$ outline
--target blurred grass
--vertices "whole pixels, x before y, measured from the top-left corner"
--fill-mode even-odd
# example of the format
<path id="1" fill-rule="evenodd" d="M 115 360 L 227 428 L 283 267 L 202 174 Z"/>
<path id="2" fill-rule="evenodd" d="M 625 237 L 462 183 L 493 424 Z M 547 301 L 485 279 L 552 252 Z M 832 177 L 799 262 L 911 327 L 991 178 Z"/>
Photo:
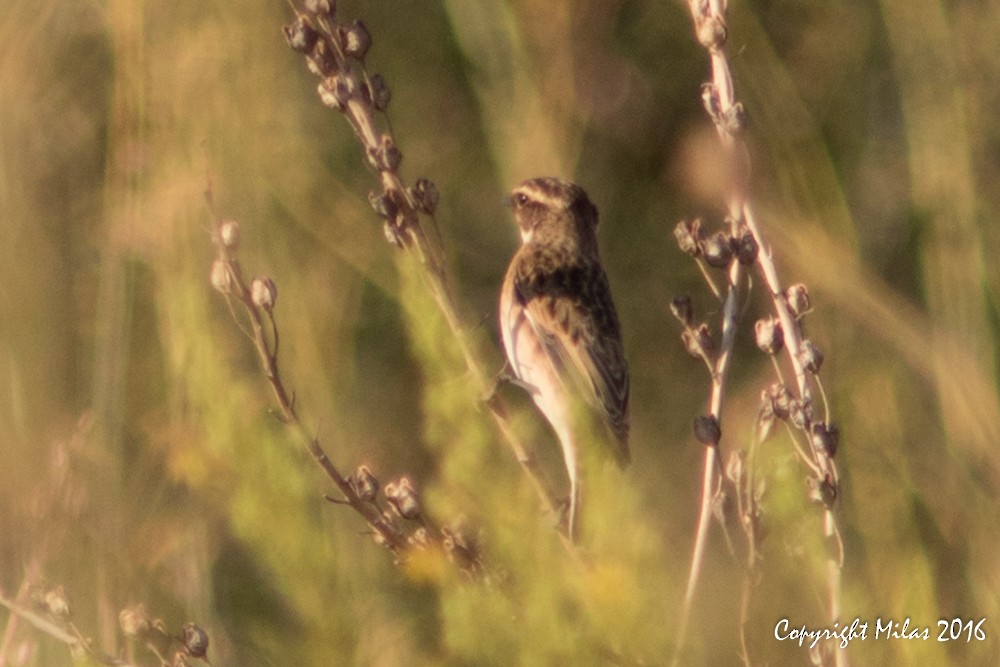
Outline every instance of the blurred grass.
<path id="1" fill-rule="evenodd" d="M 471 335 L 501 366 L 494 320 L 496 292 L 517 237 L 499 198 L 524 177 L 557 172 L 583 183 L 602 210 L 602 244 L 623 324 L 633 376 L 634 467 L 623 475 L 599 465 L 589 487 L 588 570 L 570 566 L 516 464 L 496 436 L 413 270 L 385 242 L 364 198 L 374 182 L 346 125 L 316 101 L 313 80 L 279 34 L 290 13 L 282 4 L 2 1 L 0 36 L 0 453 L 0 590 L 12 595 L 28 572 L 66 585 L 78 625 L 109 650 L 116 645 L 115 615 L 124 605 L 141 601 L 173 625 L 195 619 L 211 633 L 214 664 L 600 664 L 614 654 L 659 665 L 669 657 L 695 520 L 700 454 L 689 427 L 708 395 L 704 370 L 684 355 L 666 306 L 674 294 L 691 292 L 705 317 L 717 316 L 694 268 L 672 245 L 669 231 L 680 216 L 717 216 L 722 201 L 698 91 L 707 67 L 683 5 L 624 1 L 340 4 L 344 16 L 363 18 L 376 38 L 369 64 L 393 86 L 392 118 L 408 179 L 430 176 L 443 192 L 438 218 Z M 938 618 L 986 618 L 986 643 L 853 642 L 855 664 L 993 664 L 1000 607 L 998 334 L 1000 173 L 1000 59 L 994 50 L 1000 12 L 992 3 L 762 1 L 734 4 L 729 33 L 739 92 L 750 113 L 755 199 L 787 282 L 807 282 L 816 307 L 807 330 L 825 352 L 824 381 L 843 434 L 841 526 L 845 538 L 844 611 L 848 619 L 906 618 L 935 632 Z M 244 266 L 278 281 L 283 366 L 306 419 L 344 470 L 366 462 L 384 479 L 411 473 L 437 516 L 478 526 L 497 584 L 468 586 L 432 564 L 402 572 L 364 535 L 356 517 L 320 499 L 328 489 L 308 458 L 268 414 L 269 396 L 249 345 L 206 280 L 212 255 L 202 192 L 210 175 L 221 210 L 242 222 Z M 781 435 L 767 445 L 769 537 L 747 637 L 756 663 L 802 664 L 801 650 L 771 638 L 780 616 L 820 625 L 813 523 L 799 472 Z M 691 635 L 691 664 L 735 664 L 740 573 L 716 529 Z M 771 371 L 743 333 L 723 431 L 730 447 L 749 443 L 759 393 Z M 527 408 L 517 419 L 557 481 L 561 474 L 551 437 Z M 31 665 L 69 664 L 66 648 L 27 634 Z"/>

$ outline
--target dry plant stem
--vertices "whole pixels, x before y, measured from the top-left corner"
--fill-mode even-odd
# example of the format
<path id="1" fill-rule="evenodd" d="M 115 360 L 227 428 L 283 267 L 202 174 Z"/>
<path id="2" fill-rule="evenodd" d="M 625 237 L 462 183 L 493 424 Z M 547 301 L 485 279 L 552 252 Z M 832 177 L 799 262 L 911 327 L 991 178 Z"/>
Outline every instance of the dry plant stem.
<path id="1" fill-rule="evenodd" d="M 17 630 L 19 616 L 13 613 L 8 616 L 8 621 L 5 627 L 2 641 L 0 641 L 0 667 L 6 667 L 7 663 L 7 653 L 9 649 Z M 26 593 L 28 586 L 28 582 L 26 578 L 14 599 L 21 599 Z M 1 600 L 3 595 L 0 595 Z"/>
<path id="2" fill-rule="evenodd" d="M 800 326 L 790 312 L 773 260 L 771 250 L 759 228 L 750 203 L 746 202 L 743 209 L 745 222 L 757 241 L 760 249 L 757 263 L 768 287 L 784 333 L 784 339 L 790 361 L 794 370 L 801 400 L 806 404 L 812 400 L 810 376 L 801 359 L 802 339 Z M 826 559 L 827 609 L 828 618 L 832 621 L 837 621 L 841 613 L 841 577 L 843 561 L 843 546 L 833 507 L 825 506 L 823 518 L 823 529 L 828 551 Z M 827 480 L 836 488 L 840 482 L 834 459 L 810 445 L 807 450 L 812 452 L 818 479 Z M 845 652 L 838 643 L 835 647 L 834 659 L 837 667 L 846 667 L 849 663 Z M 836 552 L 830 548 L 831 543 L 836 545 Z"/>
<path id="3" fill-rule="evenodd" d="M 769 290 L 784 336 L 785 350 L 795 373 L 799 401 L 804 406 L 810 406 L 812 399 L 810 376 L 800 355 L 803 347 L 801 330 L 789 307 L 774 264 L 770 247 L 760 228 L 746 194 L 746 166 L 737 163 L 746 159 L 744 145 L 734 135 L 742 126 L 742 109 L 736 101 L 731 73 L 724 45 L 727 35 L 726 16 L 727 0 L 688 0 L 698 41 L 707 49 L 711 59 L 712 81 L 706 95 L 706 107 L 713 119 L 726 157 L 736 169 L 736 177 L 727 202 L 732 225 L 743 223 L 756 241 L 758 249 L 756 263 Z M 685 601 L 677 649 L 678 657 L 683 647 L 684 634 L 703 555 L 703 528 L 707 529 L 708 520 L 704 517 L 709 512 L 712 498 L 709 489 L 717 463 L 712 454 L 706 454 L 702 500 L 702 513 Z M 840 615 L 840 602 L 842 546 L 838 546 L 836 555 L 831 551 L 827 555 L 826 568 L 828 617 L 835 622 Z M 829 454 L 807 445 L 806 450 L 812 454 L 812 461 L 806 460 L 819 482 L 828 484 L 836 491 L 838 480 L 835 464 Z M 840 535 L 830 503 L 824 509 L 824 535 L 829 543 L 840 544 Z M 847 666 L 846 654 L 837 644 L 834 650 L 835 664 L 839 667 Z M 713 409 L 716 404 L 716 390 L 722 391 L 723 385 L 713 376 Z M 755 551 L 755 537 L 748 528 L 749 547 L 752 556 Z M 727 299 L 732 296 L 735 283 L 731 281 Z M 743 648 L 743 661 L 749 661 L 744 641 Z M 743 594 L 748 596 L 750 587 L 747 579 Z M 725 360 L 726 350 L 724 344 L 720 364 Z M 743 600 L 744 617 L 748 600 Z M 749 568 L 755 566 L 751 557 Z"/>
<path id="4" fill-rule="evenodd" d="M 48 634 L 59 641 L 70 645 L 74 645 L 78 642 L 75 636 L 44 617 L 20 605 L 13 601 L 0 596 L 0 605 L 4 606 L 19 617 L 25 619 L 38 629 Z"/>
<path id="5" fill-rule="evenodd" d="M 320 96 L 324 103 L 341 111 L 365 150 L 369 165 L 378 170 L 382 192 L 379 198 L 388 204 L 380 213 L 386 220 L 386 233 L 391 241 L 412 253 L 423 267 L 427 285 L 458 346 L 479 395 L 486 395 L 492 383 L 477 352 L 470 345 L 455 302 L 448 285 L 447 273 L 440 249 L 432 244 L 421 223 L 420 213 L 430 214 L 426 205 L 416 200 L 412 189 L 405 186 L 398 170 L 402 158 L 390 127 L 381 127 L 375 118 L 379 112 L 386 114 L 385 104 L 375 103 L 375 76 L 369 75 L 364 58 L 372 38 L 358 21 L 349 28 L 337 23 L 335 4 L 332 10 L 296 10 L 296 23 L 285 28 L 291 47 L 305 55 L 311 71 L 321 77 Z M 499 396 L 493 396 L 489 403 L 495 424 L 535 489 L 545 512 L 556 516 L 559 503 L 540 473 L 536 462 L 510 427 L 505 404 Z M 366 43 L 364 49 L 349 48 L 342 36 L 352 31 Z M 304 35 L 308 38 L 304 44 L 295 40 Z"/>
<path id="6" fill-rule="evenodd" d="M 71 647 L 79 647 L 87 655 L 89 659 L 98 664 L 120 667 L 132 667 L 131 663 L 115 657 L 106 655 L 95 650 L 90 643 L 73 625 L 69 624 L 70 632 L 43 616 L 0 595 L 0 604 L 10 610 L 12 614 L 27 621 L 38 630 Z M 0 654 L 0 664 L 5 664 L 4 654 Z"/>
<path id="7" fill-rule="evenodd" d="M 678 627 L 673 665 L 679 664 L 685 644 L 690 614 L 700 578 L 716 489 L 720 481 L 718 447 L 710 446 L 705 449 L 700 509 L 687 585 Z M 742 265 L 734 260 L 729 271 L 729 282 L 724 303 L 722 328 L 723 336 L 719 355 L 713 372 L 709 411 L 720 422 L 726 381 L 728 374 L 739 316 L 738 291 L 742 278 Z M 721 43 L 709 49 L 712 63 L 713 81 L 719 101 L 719 112 L 724 113 L 736 105 L 730 73 Z M 701 41 L 706 42 L 701 36 L 703 28 L 724 31 L 725 2 L 717 0 L 707 3 L 703 0 L 690 0 L 689 6 Z M 729 196 L 728 207 L 734 236 L 743 204 L 743 187 L 735 187 Z M 720 140 L 728 157 L 733 155 L 735 142 L 732 134 L 717 121 L 716 125 Z M 718 297 L 719 291 L 709 279 L 709 285 Z"/>
<path id="8" fill-rule="evenodd" d="M 684 647 L 691 610 L 700 577 L 709 528 L 711 524 L 713 503 L 721 480 L 718 446 L 706 446 L 704 451 L 702 489 L 699 516 L 684 600 L 677 628 L 674 665 L 678 665 Z M 731 362 L 739 314 L 739 286 L 742 281 L 743 266 L 738 262 L 733 262 L 728 273 L 729 283 L 723 307 L 722 338 L 719 353 L 712 371 L 712 387 L 709 404 L 709 414 L 721 422 L 725 387 Z"/>
<path id="9" fill-rule="evenodd" d="M 341 497 L 325 496 L 329 501 L 349 506 L 362 516 L 369 525 L 377 542 L 392 551 L 398 562 L 403 562 L 413 549 L 432 546 L 444 552 L 463 574 L 477 576 L 484 574 L 483 563 L 477 552 L 460 532 L 438 526 L 423 511 L 407 477 L 384 485 L 381 505 L 377 496 L 380 486 L 377 480 L 365 466 L 361 466 L 356 474 L 349 477 L 344 476 L 326 453 L 316 436 L 310 433 L 303 424 L 297 412 L 294 396 L 286 387 L 278 368 L 279 331 L 273 310 L 277 294 L 276 285 L 268 278 L 256 278 L 248 285 L 236 256 L 238 225 L 234 220 L 222 221 L 216 213 L 210 187 L 205 193 L 213 218 L 213 239 L 217 248 L 217 257 L 212 270 L 212 283 L 226 297 L 234 318 L 240 323 L 241 319 L 233 306 L 235 301 L 242 305 L 250 326 L 240 328 L 252 340 L 264 374 L 270 385 L 279 409 L 279 419 L 292 429 L 316 462 L 341 493 Z M 397 516 L 405 521 L 415 521 L 420 527 L 411 534 L 396 522 Z"/>
<path id="10" fill-rule="evenodd" d="M 286 388 L 279 372 L 277 352 L 278 334 L 271 310 L 260 307 L 254 302 L 250 288 L 232 251 L 222 241 L 218 232 L 220 221 L 216 215 L 215 224 L 215 237 L 219 258 L 228 275 L 228 294 L 242 304 L 251 326 L 250 334 L 255 346 L 265 376 L 271 387 L 279 407 L 281 420 L 294 430 L 313 458 L 343 495 L 347 503 L 365 519 L 386 546 L 398 556 L 402 556 L 406 548 L 406 537 L 388 522 L 377 508 L 361 499 L 346 478 L 332 462 L 315 436 L 311 435 L 299 419 L 293 400 Z M 270 337 L 265 329 L 261 311 L 266 313 L 270 331 Z M 214 211 L 211 191 L 205 192 L 210 208 Z"/>
<path id="11" fill-rule="evenodd" d="M 813 377 L 803 365 L 801 354 L 803 342 L 801 328 L 790 310 L 774 264 L 771 249 L 766 239 L 760 230 L 750 203 L 745 201 L 742 208 L 743 217 L 749 229 L 757 241 L 760 250 L 756 261 L 771 295 L 774 308 L 782 328 L 787 355 L 794 371 L 800 398 L 805 405 L 812 402 L 812 378 L 816 381 L 824 400 L 825 418 L 829 420 L 829 410 L 824 393 L 818 379 Z M 831 482 L 837 484 L 838 477 L 834 460 L 811 446 L 807 449 L 813 453 L 812 460 L 821 477 L 829 476 Z"/>
<path id="12" fill-rule="evenodd" d="M 759 525 L 756 519 L 759 515 L 756 475 L 756 460 L 760 439 L 756 434 L 751 442 L 749 450 L 743 462 L 744 475 L 739 475 L 734 482 L 737 487 L 737 515 L 740 519 L 741 526 L 746 536 L 747 547 L 745 572 L 741 592 L 741 600 L 739 622 L 740 658 L 747 667 L 752 665 L 747 638 L 747 626 L 749 621 L 750 603 L 754 583 L 755 567 L 760 556 L 757 550 L 758 540 L 757 532 Z"/>

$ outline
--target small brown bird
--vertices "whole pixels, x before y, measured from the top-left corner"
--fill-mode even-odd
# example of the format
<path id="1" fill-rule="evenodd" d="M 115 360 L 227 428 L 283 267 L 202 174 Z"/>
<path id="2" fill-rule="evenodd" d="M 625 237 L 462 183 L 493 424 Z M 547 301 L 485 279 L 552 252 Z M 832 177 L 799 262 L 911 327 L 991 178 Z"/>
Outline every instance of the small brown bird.
<path id="1" fill-rule="evenodd" d="M 605 273 L 600 262 L 596 234 L 598 210 L 581 187 L 563 180 L 547 177 L 527 180 L 514 190 L 509 200 L 523 241 L 510 264 L 501 291 L 499 321 L 506 354 L 515 375 L 526 388 L 559 437 L 570 483 L 568 535 L 575 540 L 580 502 L 579 438 L 574 427 L 574 406 L 581 398 L 595 408 L 614 435 L 613 451 L 621 466 L 629 463 L 629 378 L 618 319 Z"/>

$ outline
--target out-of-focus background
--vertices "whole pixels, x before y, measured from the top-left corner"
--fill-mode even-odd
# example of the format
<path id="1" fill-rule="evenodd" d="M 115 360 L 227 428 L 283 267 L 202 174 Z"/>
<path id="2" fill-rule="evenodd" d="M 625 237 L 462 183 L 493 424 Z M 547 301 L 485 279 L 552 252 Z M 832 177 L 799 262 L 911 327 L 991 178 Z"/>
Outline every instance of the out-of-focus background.
<path id="1" fill-rule="evenodd" d="M 699 99 L 709 67 L 682 2 L 546 0 L 339 3 L 342 19 L 363 18 L 375 40 L 367 62 L 393 89 L 389 111 L 408 181 L 429 176 L 442 192 L 437 218 L 464 321 L 500 370 L 495 319 L 497 289 L 518 239 L 501 197 L 525 177 L 555 173 L 582 183 L 602 211 L 601 242 L 623 326 L 633 380 L 633 468 L 599 471 L 589 509 L 588 567 L 573 565 L 457 364 L 443 362 L 451 342 L 406 305 L 415 299 L 366 199 L 378 184 L 346 122 L 316 99 L 316 81 L 280 34 L 294 14 L 284 3 L 1 0 L 0 45 L 0 592 L 12 598 L 27 580 L 64 587 L 76 626 L 106 652 L 122 646 L 117 611 L 138 602 L 173 628 L 193 619 L 209 632 L 215 665 L 665 664 L 671 655 L 697 515 L 701 453 L 691 434 L 691 418 L 705 411 L 709 381 L 703 365 L 684 354 L 668 305 L 673 295 L 692 294 L 699 317 L 717 327 L 719 312 L 694 263 L 676 249 L 671 232 L 678 219 L 697 216 L 719 226 L 723 199 L 716 138 Z M 1000 6 L 990 2 L 757 0 L 732 6 L 728 48 L 749 124 L 753 198 L 785 283 L 805 282 L 814 300 L 806 332 L 826 353 L 822 379 L 841 432 L 839 521 L 844 538 L 843 621 L 889 619 L 931 629 L 929 641 L 871 639 L 850 644 L 853 664 L 994 664 L 1000 623 L 1000 409 L 997 366 L 1000 216 Z M 345 472 L 364 462 L 384 481 L 408 473 L 437 517 L 478 531 L 494 585 L 462 583 L 446 569 L 398 569 L 351 512 L 321 499 L 331 488 L 294 438 L 270 415 L 271 397 L 249 342 L 207 280 L 213 254 L 204 190 L 210 178 L 218 210 L 242 223 L 241 259 L 249 274 L 267 273 L 277 282 L 282 368 L 305 421 Z M 765 537 L 745 634 L 752 664 L 807 664 L 806 650 L 774 639 L 775 622 L 824 626 L 822 572 L 815 548 L 819 520 L 785 431 L 766 442 Z M 686 664 L 737 664 L 742 563 L 715 525 L 691 626 Z M 761 390 L 773 381 L 773 367 L 753 345 L 751 324 L 767 303 L 760 279 L 741 331 L 723 421 L 723 448 L 749 445 Z M 68 648 L 2 610 L 0 665 L 70 665 Z M 554 440 L 517 391 L 506 392 L 553 480 L 563 479 Z M 936 642 L 939 619 L 985 620 L 986 641 Z"/>

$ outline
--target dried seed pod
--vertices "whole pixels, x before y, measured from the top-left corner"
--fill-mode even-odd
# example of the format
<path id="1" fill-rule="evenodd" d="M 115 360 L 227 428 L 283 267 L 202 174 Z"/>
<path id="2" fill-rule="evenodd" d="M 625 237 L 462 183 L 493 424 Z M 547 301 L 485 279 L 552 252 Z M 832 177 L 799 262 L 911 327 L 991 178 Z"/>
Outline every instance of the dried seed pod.
<path id="1" fill-rule="evenodd" d="M 224 247 L 231 250 L 235 250 L 238 246 L 240 237 L 240 230 L 238 222 L 229 218 L 221 222 L 219 226 L 219 239 Z"/>
<path id="2" fill-rule="evenodd" d="M 811 441 L 814 449 L 821 451 L 831 458 L 835 457 L 837 451 L 839 446 L 839 429 L 834 423 L 828 424 L 824 422 L 818 422 L 812 426 Z"/>
<path id="3" fill-rule="evenodd" d="M 686 327 L 691 326 L 693 315 L 693 306 L 690 296 L 682 295 L 673 298 L 670 305 L 670 309 L 673 315 Z"/>
<path id="4" fill-rule="evenodd" d="M 336 13 L 336 0 L 305 0 L 304 6 L 306 10 L 316 15 L 329 17 L 332 18 Z"/>
<path id="5" fill-rule="evenodd" d="M 799 358 L 804 368 L 814 374 L 817 374 L 822 366 L 824 358 L 820 349 L 807 339 L 802 342 L 799 354 Z"/>
<path id="6" fill-rule="evenodd" d="M 733 249 L 730 237 L 722 232 L 718 232 L 701 241 L 701 250 L 706 262 L 711 266 L 717 268 L 725 268 L 729 266 L 733 256 Z"/>
<path id="7" fill-rule="evenodd" d="M 355 95 L 357 91 L 355 79 L 350 76 L 345 76 L 342 72 L 334 77 L 334 83 L 333 90 L 341 108 L 345 108 L 349 102 Z"/>
<path id="8" fill-rule="evenodd" d="M 378 480 L 367 466 L 361 465 L 349 480 L 349 482 L 360 499 L 367 502 L 371 502 L 375 500 L 380 485 Z"/>
<path id="9" fill-rule="evenodd" d="M 412 532 L 408 539 L 409 543 L 421 547 L 427 547 L 430 542 L 430 537 L 425 527 L 421 526 Z"/>
<path id="10" fill-rule="evenodd" d="M 253 279 L 251 283 L 251 301 L 258 307 L 268 311 L 272 310 L 276 302 L 277 294 L 277 287 L 273 280 L 267 276 L 260 276 Z"/>
<path id="11" fill-rule="evenodd" d="M 228 267 L 228 263 L 224 260 L 219 259 L 214 261 L 211 268 L 210 279 L 212 286 L 221 293 L 226 294 L 231 293 L 232 283 L 232 277 Z"/>
<path id="12" fill-rule="evenodd" d="M 809 485 L 812 491 L 811 496 L 814 501 L 822 505 L 827 509 L 832 509 L 836 502 L 838 495 L 838 490 L 837 485 L 827 473 L 822 480 L 809 479 Z"/>
<path id="13" fill-rule="evenodd" d="M 810 414 L 809 405 L 797 399 L 790 399 L 788 406 L 788 421 L 793 427 L 801 430 L 805 430 L 809 424 Z"/>
<path id="14" fill-rule="evenodd" d="M 119 622 L 121 630 L 126 637 L 133 637 L 140 638 L 146 635 L 150 631 L 151 623 L 143 604 L 139 604 L 122 609 L 119 615 Z"/>
<path id="15" fill-rule="evenodd" d="M 714 340 L 707 323 L 702 322 L 694 331 L 697 341 L 703 351 L 707 354 L 711 354 L 716 350 Z"/>
<path id="16" fill-rule="evenodd" d="M 196 624 L 189 622 L 184 625 L 182 629 L 181 636 L 185 651 L 192 657 L 199 658 L 204 658 L 207 654 L 209 643 L 209 638 L 207 633 Z"/>
<path id="17" fill-rule="evenodd" d="M 305 54 L 310 54 L 319 38 L 319 34 L 312 26 L 306 16 L 301 15 L 291 24 L 283 27 L 283 32 L 290 47 L 297 52 Z"/>
<path id="18" fill-rule="evenodd" d="M 681 251 L 693 257 L 698 257 L 701 253 L 701 241 L 703 234 L 701 228 L 701 223 L 700 219 L 695 219 L 690 221 L 684 220 L 678 222 L 674 229 L 673 233 L 676 241 Z"/>
<path id="19" fill-rule="evenodd" d="M 693 428 L 695 437 L 700 443 L 711 446 L 717 446 L 721 438 L 721 429 L 718 421 L 716 417 L 712 415 L 701 415 L 696 417 L 693 423 Z"/>
<path id="20" fill-rule="evenodd" d="M 62 585 L 58 585 L 48 590 L 45 594 L 44 600 L 46 609 L 51 616 L 60 620 L 67 620 L 70 615 L 70 608 Z"/>
<path id="21" fill-rule="evenodd" d="M 381 171 L 396 172 L 398 169 L 402 159 L 402 153 L 394 144 L 392 138 L 388 135 L 383 135 L 381 142 L 376 150 L 374 155 L 376 167 Z"/>
<path id="22" fill-rule="evenodd" d="M 402 486 L 401 493 L 398 502 L 398 509 L 401 516 L 406 519 L 415 520 L 419 518 L 421 513 L 421 509 L 417 495 L 414 489 L 407 484 Z"/>
<path id="23" fill-rule="evenodd" d="M 391 99 L 391 90 L 383 76 L 379 74 L 374 74 L 370 79 L 370 88 L 369 92 L 371 97 L 373 107 L 378 110 L 384 112 L 387 108 Z"/>
<path id="24" fill-rule="evenodd" d="M 384 493 L 392 509 L 400 516 L 405 519 L 414 520 L 420 518 L 421 510 L 417 494 L 408 477 L 403 476 L 398 482 L 386 484 Z"/>
<path id="25" fill-rule="evenodd" d="M 696 35 L 699 42 L 703 47 L 711 51 L 715 51 L 723 47 L 727 38 L 727 29 L 723 20 L 716 15 L 709 15 L 700 17 L 696 21 Z"/>
<path id="26" fill-rule="evenodd" d="M 369 192 L 368 199 L 370 204 L 378 217 L 385 220 L 394 220 L 398 213 L 398 207 L 394 201 L 385 193 L 381 193 Z"/>
<path id="27" fill-rule="evenodd" d="M 340 32 L 341 42 L 344 51 L 347 56 L 360 60 L 364 59 L 372 43 L 372 38 L 364 23 L 357 19 L 350 27 L 342 27 Z"/>
<path id="28" fill-rule="evenodd" d="M 785 296 L 786 302 L 790 311 L 796 319 L 800 318 L 810 310 L 811 306 L 810 298 L 807 288 L 804 284 L 799 283 L 788 287 L 785 291 Z"/>
<path id="29" fill-rule="evenodd" d="M 788 418 L 793 398 L 789 390 L 784 384 L 778 383 L 774 383 L 767 390 L 774 414 L 778 418 L 784 420 Z"/>
<path id="30" fill-rule="evenodd" d="M 736 253 L 738 261 L 745 266 L 751 265 L 756 261 L 759 250 L 757 242 L 753 235 L 747 232 L 740 237 L 736 244 Z"/>
<path id="31" fill-rule="evenodd" d="M 322 77 L 337 75 L 339 69 L 336 58 L 328 42 L 320 39 L 317 43 L 311 55 L 307 60 L 307 67 L 315 74 Z"/>
<path id="32" fill-rule="evenodd" d="M 777 318 L 772 316 L 758 320 L 755 324 L 755 338 L 757 347 L 769 355 L 773 355 L 779 353 L 783 347 L 784 343 L 783 338 L 783 331 Z"/>
<path id="33" fill-rule="evenodd" d="M 328 107 L 342 112 L 346 109 L 346 105 L 349 98 L 348 89 L 343 83 L 340 76 L 325 77 L 318 85 L 317 91 L 322 103 Z"/>
<path id="34" fill-rule="evenodd" d="M 682 339 L 689 354 L 695 358 L 701 358 L 709 355 L 715 350 L 714 341 L 711 336 L 710 331 L 706 323 L 702 323 L 698 327 L 685 329 L 682 333 Z"/>
<path id="35" fill-rule="evenodd" d="M 429 215 L 434 215 L 439 201 L 439 193 L 434 183 L 428 179 L 424 178 L 419 178 L 411 189 L 411 194 L 419 210 Z"/>
<path id="36" fill-rule="evenodd" d="M 757 416 L 757 428 L 759 441 L 762 443 L 767 440 L 772 430 L 776 415 L 774 406 L 774 402 L 768 389 L 761 390 L 761 401 Z"/>

